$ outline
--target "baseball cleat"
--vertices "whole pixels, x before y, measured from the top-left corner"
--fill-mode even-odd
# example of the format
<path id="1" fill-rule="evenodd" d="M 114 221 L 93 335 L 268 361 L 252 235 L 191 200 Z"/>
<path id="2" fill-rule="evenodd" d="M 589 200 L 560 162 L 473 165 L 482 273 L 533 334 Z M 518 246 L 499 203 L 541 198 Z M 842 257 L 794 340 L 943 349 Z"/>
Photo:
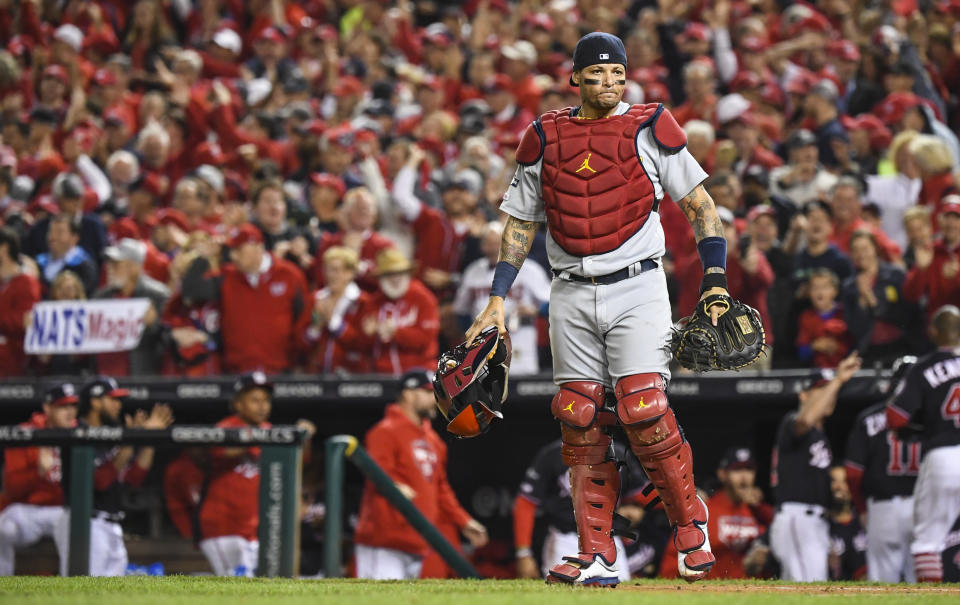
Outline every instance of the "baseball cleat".
<path id="1" fill-rule="evenodd" d="M 563 556 L 563 562 L 558 564 L 551 568 L 546 579 L 547 583 L 564 583 L 574 585 L 615 588 L 619 581 L 619 571 L 616 563 L 608 564 L 601 555 L 589 555 L 581 553 L 575 556 Z"/>
<path id="2" fill-rule="evenodd" d="M 701 505 L 703 521 L 695 520 L 689 525 L 674 528 L 674 541 L 678 551 L 678 568 L 680 576 L 688 582 L 694 582 L 705 578 L 716 561 L 714 556 L 711 552 L 707 525 L 709 516 L 708 510 L 703 500 L 697 497 Z"/>

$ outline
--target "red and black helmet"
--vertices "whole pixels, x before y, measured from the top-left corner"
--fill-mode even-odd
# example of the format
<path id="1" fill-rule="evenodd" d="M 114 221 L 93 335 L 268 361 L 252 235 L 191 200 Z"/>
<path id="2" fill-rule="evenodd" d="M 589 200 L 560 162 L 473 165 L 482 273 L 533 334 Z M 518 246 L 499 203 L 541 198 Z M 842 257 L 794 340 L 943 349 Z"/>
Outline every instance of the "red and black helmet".
<path id="1" fill-rule="evenodd" d="M 487 431 L 493 419 L 503 417 L 501 411 L 508 392 L 508 376 L 512 349 L 509 334 L 499 335 L 495 326 L 485 330 L 470 343 L 462 343 L 440 357 L 433 384 L 436 401 L 441 412 L 448 421 L 447 430 L 458 437 L 475 437 Z"/>

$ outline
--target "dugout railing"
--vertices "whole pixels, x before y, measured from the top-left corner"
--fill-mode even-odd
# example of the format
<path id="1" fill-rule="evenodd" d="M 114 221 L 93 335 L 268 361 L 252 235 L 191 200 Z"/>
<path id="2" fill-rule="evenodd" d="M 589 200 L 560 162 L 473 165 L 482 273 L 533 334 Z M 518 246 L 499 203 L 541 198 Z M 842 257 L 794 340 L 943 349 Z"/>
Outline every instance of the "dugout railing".
<path id="1" fill-rule="evenodd" d="M 98 447 L 131 446 L 177 446 L 262 447 L 260 460 L 259 529 L 259 558 L 257 575 L 268 577 L 293 577 L 297 576 L 299 549 L 298 513 L 301 477 L 301 449 L 307 433 L 294 426 L 276 426 L 266 429 L 182 425 L 164 429 L 135 429 L 120 427 L 79 427 L 71 429 L 37 429 L 21 426 L 0 426 L 0 447 L 56 446 L 68 452 L 70 464 L 66 505 L 70 513 L 69 543 L 67 568 L 69 575 L 89 575 L 90 529 L 93 507 L 94 450 Z"/>

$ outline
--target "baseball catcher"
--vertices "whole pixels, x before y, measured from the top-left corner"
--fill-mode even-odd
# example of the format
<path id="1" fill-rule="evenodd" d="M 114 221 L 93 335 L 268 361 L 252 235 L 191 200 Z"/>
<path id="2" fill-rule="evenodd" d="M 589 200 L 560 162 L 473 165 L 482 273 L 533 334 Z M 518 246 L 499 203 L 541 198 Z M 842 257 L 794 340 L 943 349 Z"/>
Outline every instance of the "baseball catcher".
<path id="1" fill-rule="evenodd" d="M 504 299 L 529 252 L 540 223 L 547 223 L 546 247 L 553 274 L 549 311 L 555 382 L 559 388 L 552 401 L 552 413 L 561 424 L 562 460 L 568 466 L 580 548 L 551 567 L 548 582 L 616 586 L 619 568 L 613 534 L 613 517 L 621 482 L 610 449 L 609 426 L 619 423 L 660 497 L 673 530 L 680 575 L 691 582 L 705 577 L 715 562 L 707 533 L 708 509 L 695 492 L 691 451 L 664 392 L 670 377 L 671 310 L 662 262 L 666 244 L 658 210 L 666 193 L 677 202 L 692 226 L 705 273 L 696 317 L 709 318 L 709 333 L 701 319 L 688 321 L 677 346 L 704 368 L 726 363 L 741 365 L 754 353 L 745 353 L 742 362 L 722 349 L 745 342 L 752 328 L 754 345 L 763 341 L 753 314 L 732 303 L 726 289 L 726 240 L 714 203 L 701 184 L 707 175 L 686 148 L 686 135 L 669 111 L 659 103 L 632 105 L 622 102 L 628 60 L 621 39 L 598 31 L 582 37 L 574 50 L 571 84 L 580 87 L 580 106 L 544 113 L 526 129 L 517 150 L 518 169 L 499 209 L 508 214 L 488 304 L 465 335 L 469 343 L 492 325 L 504 334 Z"/>

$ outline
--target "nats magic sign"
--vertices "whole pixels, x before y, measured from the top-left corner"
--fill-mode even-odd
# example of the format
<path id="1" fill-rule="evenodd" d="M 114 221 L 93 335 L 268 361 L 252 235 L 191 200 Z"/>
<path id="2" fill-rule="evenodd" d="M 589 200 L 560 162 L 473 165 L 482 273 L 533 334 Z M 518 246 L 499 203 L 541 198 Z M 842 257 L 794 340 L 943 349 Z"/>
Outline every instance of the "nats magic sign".
<path id="1" fill-rule="evenodd" d="M 24 345 L 27 354 L 101 353 L 132 350 L 137 346 L 144 331 L 144 318 L 151 303 L 146 297 L 138 299 L 40 302 L 33 307 Z"/>

